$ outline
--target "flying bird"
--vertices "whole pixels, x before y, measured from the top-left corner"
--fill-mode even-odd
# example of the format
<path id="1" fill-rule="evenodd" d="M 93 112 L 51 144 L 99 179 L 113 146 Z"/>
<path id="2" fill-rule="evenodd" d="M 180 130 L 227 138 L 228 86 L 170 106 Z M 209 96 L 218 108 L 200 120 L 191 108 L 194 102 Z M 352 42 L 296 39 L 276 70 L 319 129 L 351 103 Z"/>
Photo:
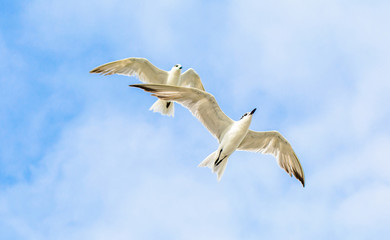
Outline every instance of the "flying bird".
<path id="1" fill-rule="evenodd" d="M 277 163 L 291 176 L 293 175 L 305 186 L 304 172 L 298 159 L 289 142 L 277 131 L 268 131 L 260 132 L 249 130 L 252 117 L 256 110 L 256 108 L 251 111 L 244 114 L 239 121 L 234 121 L 223 113 L 212 94 L 193 88 L 163 85 L 157 84 L 135 84 L 129 86 L 140 88 L 165 101 L 175 101 L 180 104 L 189 109 L 192 113 L 210 132 L 219 141 L 219 146 L 217 150 L 211 154 L 198 165 L 201 167 L 207 167 L 211 168 L 212 172 L 217 174 L 218 181 L 220 181 L 225 169 L 230 155 L 236 150 L 258 152 L 266 154 L 271 154 L 277 159 Z"/>
<path id="2" fill-rule="evenodd" d="M 109 75 L 116 74 L 130 76 L 137 76 L 140 80 L 142 82 L 146 83 L 171 85 L 196 88 L 204 91 L 204 87 L 198 74 L 191 68 L 186 71 L 182 74 L 181 73 L 182 66 L 179 63 L 173 66 L 170 71 L 165 71 L 158 68 L 152 64 L 145 58 L 127 58 L 125 59 L 119 60 L 104 64 L 93 69 L 89 73 L 99 73 L 103 75 Z M 174 116 L 174 104 L 169 101 L 159 99 L 148 109 L 154 112 L 158 112 L 163 115 Z"/>

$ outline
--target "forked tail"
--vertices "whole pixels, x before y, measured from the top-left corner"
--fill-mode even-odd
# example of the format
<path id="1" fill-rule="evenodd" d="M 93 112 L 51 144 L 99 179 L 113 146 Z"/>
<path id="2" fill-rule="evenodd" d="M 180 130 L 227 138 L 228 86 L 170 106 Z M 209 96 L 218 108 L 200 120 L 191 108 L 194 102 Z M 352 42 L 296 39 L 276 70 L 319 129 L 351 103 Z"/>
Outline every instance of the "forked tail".
<path id="1" fill-rule="evenodd" d="M 229 156 L 222 156 L 218 153 L 220 153 L 218 150 L 212 153 L 197 166 L 200 167 L 209 167 L 212 171 L 212 172 L 217 174 L 217 178 L 219 182 L 225 170 Z"/>
<path id="2" fill-rule="evenodd" d="M 159 99 L 150 107 L 149 111 L 150 110 L 154 112 L 158 112 L 162 114 L 163 115 L 172 116 L 173 118 L 174 114 L 174 103 L 172 102 L 167 101 Z"/>

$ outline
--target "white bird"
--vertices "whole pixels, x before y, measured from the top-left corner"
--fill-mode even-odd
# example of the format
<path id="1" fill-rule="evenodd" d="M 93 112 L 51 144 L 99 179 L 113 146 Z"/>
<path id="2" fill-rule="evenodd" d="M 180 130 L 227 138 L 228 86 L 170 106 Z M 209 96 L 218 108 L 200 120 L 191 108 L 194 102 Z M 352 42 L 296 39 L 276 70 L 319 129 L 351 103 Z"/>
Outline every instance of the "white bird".
<path id="1" fill-rule="evenodd" d="M 170 101 L 175 101 L 187 108 L 192 112 L 219 142 L 219 146 L 217 150 L 211 154 L 198 165 L 201 167 L 207 167 L 211 168 L 213 172 L 217 174 L 218 181 L 220 180 L 224 172 L 229 156 L 236 150 L 259 152 L 266 154 L 271 154 L 276 158 L 279 165 L 282 168 L 291 176 L 292 174 L 301 182 L 304 188 L 305 183 L 303 170 L 299 161 L 289 142 L 277 131 L 256 132 L 249 129 L 253 114 L 256 110 L 256 108 L 242 116 L 240 120 L 234 121 L 224 114 L 218 105 L 213 95 L 203 91 L 193 88 L 182 87 L 154 84 L 137 84 L 129 86 L 140 88 L 163 100 Z"/>
<path id="2" fill-rule="evenodd" d="M 158 68 L 152 64 L 145 58 L 128 58 L 119 60 L 104 64 L 93 69 L 89 73 L 99 73 L 105 75 L 109 75 L 116 74 L 130 76 L 137 76 L 141 81 L 145 83 L 162 84 L 197 88 L 204 91 L 204 87 L 198 74 L 191 68 L 186 71 L 182 74 L 181 73 L 182 66 L 179 64 L 174 65 L 170 71 L 165 71 Z M 174 116 L 174 104 L 169 101 L 165 101 L 159 99 L 148 109 L 154 112 L 159 112 L 163 115 Z"/>

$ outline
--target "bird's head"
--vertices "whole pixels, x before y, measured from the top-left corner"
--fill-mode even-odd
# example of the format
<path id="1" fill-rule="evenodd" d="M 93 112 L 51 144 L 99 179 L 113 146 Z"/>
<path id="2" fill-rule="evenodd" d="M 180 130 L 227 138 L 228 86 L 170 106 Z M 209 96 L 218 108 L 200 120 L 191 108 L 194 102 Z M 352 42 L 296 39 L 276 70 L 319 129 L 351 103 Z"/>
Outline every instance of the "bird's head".
<path id="1" fill-rule="evenodd" d="M 242 116 L 240 119 L 240 120 L 247 119 L 251 119 L 253 114 L 255 113 L 256 109 L 255 107 L 251 112 L 248 112 L 243 115 Z"/>
<path id="2" fill-rule="evenodd" d="M 177 64 L 173 66 L 172 69 L 173 70 L 181 70 L 182 69 L 182 65 L 178 64 Z"/>

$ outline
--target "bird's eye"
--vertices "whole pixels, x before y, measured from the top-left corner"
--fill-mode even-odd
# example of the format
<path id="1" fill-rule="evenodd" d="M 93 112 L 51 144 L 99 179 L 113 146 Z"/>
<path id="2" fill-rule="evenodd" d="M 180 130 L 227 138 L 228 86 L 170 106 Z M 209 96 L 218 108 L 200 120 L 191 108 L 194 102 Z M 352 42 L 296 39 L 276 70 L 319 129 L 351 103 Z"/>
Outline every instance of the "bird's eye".
<path id="1" fill-rule="evenodd" d="M 178 67 L 178 65 L 175 65 L 175 67 Z"/>

